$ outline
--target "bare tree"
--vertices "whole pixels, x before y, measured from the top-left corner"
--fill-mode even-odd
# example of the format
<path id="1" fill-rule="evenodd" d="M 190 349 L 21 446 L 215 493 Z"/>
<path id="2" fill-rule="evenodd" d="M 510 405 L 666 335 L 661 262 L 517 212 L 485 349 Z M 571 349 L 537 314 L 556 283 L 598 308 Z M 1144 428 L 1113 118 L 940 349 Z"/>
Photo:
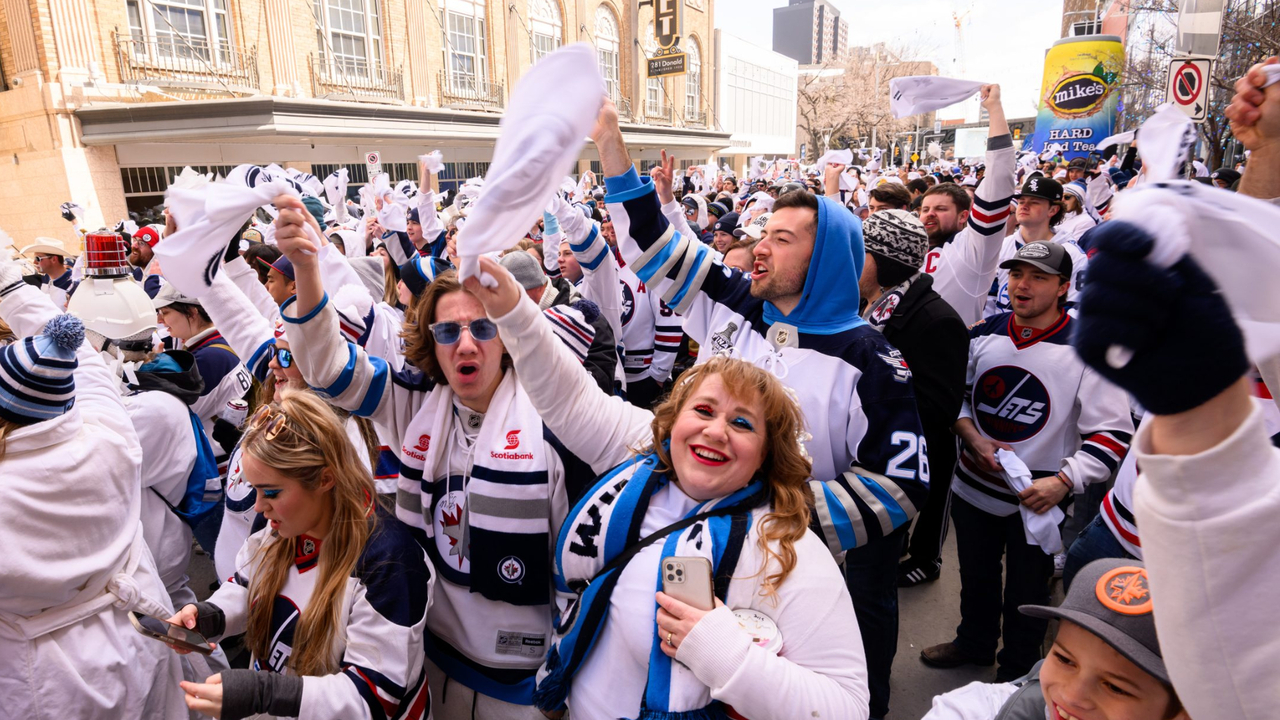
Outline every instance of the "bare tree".
<path id="1" fill-rule="evenodd" d="M 1234 83 L 1253 64 L 1280 52 L 1280 0 L 1227 0 L 1223 16 L 1221 45 L 1208 77 L 1209 99 L 1205 121 L 1197 126 L 1208 155 L 1206 159 L 1211 169 L 1221 166 L 1233 138 L 1224 112 L 1234 92 Z M 1131 0 L 1129 5 L 1130 27 L 1126 41 L 1126 67 L 1122 84 L 1123 111 L 1118 121 L 1122 130 L 1135 128 L 1166 100 L 1169 65 L 1175 55 L 1175 38 L 1179 3 L 1175 0 Z"/>
<path id="2" fill-rule="evenodd" d="M 857 147 L 863 144 L 885 146 L 896 135 L 913 130 L 918 126 L 932 126 L 933 114 L 899 120 L 893 118 L 889 106 L 889 80 L 895 77 L 937 73 L 932 63 L 901 59 L 909 55 L 907 51 L 894 51 L 879 45 L 853 48 L 840 59 L 802 69 L 798 87 L 798 124 L 807 148 L 805 161 L 811 161 L 829 148 Z M 919 50 L 909 54 L 918 57 Z"/>

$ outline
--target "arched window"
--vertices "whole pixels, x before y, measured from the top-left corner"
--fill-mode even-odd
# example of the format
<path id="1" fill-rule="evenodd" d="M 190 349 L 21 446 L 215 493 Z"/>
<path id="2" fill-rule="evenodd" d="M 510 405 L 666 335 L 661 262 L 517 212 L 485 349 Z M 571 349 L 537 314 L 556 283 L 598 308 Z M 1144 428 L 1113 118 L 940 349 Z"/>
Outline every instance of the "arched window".
<path id="1" fill-rule="evenodd" d="M 600 71 L 605 81 L 609 97 L 616 101 L 619 99 L 619 76 L 620 34 L 617 19 L 609 8 L 602 4 L 597 9 L 595 17 L 595 38 Z"/>
<path id="2" fill-rule="evenodd" d="M 659 77 L 647 77 L 646 82 L 645 115 L 651 117 L 664 117 L 666 113 L 666 106 L 663 95 L 663 79 Z M 643 42 L 644 52 L 646 59 L 653 57 L 658 49 L 654 25 L 651 21 L 646 26 Z"/>
<path id="3" fill-rule="evenodd" d="M 700 47 L 696 39 L 690 36 L 686 50 L 686 101 L 685 110 L 686 120 L 690 122 L 704 122 L 702 96 Z"/>
<path id="4" fill-rule="evenodd" d="M 560 10 L 556 0 L 530 0 L 529 5 L 532 61 L 534 62 L 557 49 L 561 46 L 563 24 Z"/>
<path id="5" fill-rule="evenodd" d="M 446 64 L 451 90 L 460 93 L 478 93 L 487 85 L 488 79 L 485 4 L 484 0 L 445 0 L 446 25 L 445 46 Z"/>

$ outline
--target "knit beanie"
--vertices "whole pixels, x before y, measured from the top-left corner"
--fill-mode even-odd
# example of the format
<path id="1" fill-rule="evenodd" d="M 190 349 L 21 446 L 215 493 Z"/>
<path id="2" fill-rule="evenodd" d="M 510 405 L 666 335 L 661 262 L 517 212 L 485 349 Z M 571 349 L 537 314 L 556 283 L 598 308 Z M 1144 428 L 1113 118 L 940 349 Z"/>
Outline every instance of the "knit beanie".
<path id="1" fill-rule="evenodd" d="M 525 290 L 529 290 L 544 286 L 546 282 L 546 276 L 539 262 L 533 258 L 529 252 L 513 252 L 503 256 L 498 262 L 510 272 L 519 285 Z"/>
<path id="2" fill-rule="evenodd" d="M 908 211 L 893 209 L 873 213 L 864 221 L 862 226 L 864 247 L 867 252 L 893 260 L 913 268 L 922 267 L 928 248 L 928 237 L 921 221 Z"/>
<path id="3" fill-rule="evenodd" d="M 80 319 L 68 314 L 62 314 L 51 319 L 44 327 L 43 334 L 28 338 L 0 349 L 0 417 L 10 422 L 25 426 L 55 418 L 69 411 L 75 402 L 74 372 L 78 365 L 75 352 L 84 341 L 84 327 Z"/>
<path id="4" fill-rule="evenodd" d="M 325 224 L 324 218 L 325 212 L 325 207 L 318 198 L 308 195 L 304 195 L 301 199 L 303 204 L 314 218 L 319 227 L 324 228 Z"/>
<path id="5" fill-rule="evenodd" d="M 440 258 L 416 256 L 399 266 L 399 277 L 414 296 L 420 296 L 430 283 L 434 281 L 438 274 L 449 268 L 448 263 Z"/>

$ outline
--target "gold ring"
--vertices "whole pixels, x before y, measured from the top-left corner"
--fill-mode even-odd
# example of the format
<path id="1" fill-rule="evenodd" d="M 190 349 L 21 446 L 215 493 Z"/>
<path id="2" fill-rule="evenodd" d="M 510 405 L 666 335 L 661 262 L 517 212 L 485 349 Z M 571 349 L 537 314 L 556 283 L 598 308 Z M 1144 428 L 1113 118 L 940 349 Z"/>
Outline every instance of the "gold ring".
<path id="1" fill-rule="evenodd" d="M 667 641 L 668 645 L 674 648 L 675 646 L 672 640 L 673 636 L 673 631 L 669 631 L 668 634 Z"/>

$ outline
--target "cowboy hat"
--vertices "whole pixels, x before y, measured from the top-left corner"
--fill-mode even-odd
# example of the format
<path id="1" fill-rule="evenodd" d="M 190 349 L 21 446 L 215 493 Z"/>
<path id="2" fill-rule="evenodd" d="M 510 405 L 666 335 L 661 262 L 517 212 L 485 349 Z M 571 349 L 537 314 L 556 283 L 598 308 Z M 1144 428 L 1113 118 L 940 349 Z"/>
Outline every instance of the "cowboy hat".
<path id="1" fill-rule="evenodd" d="M 37 253 L 56 255 L 63 257 L 78 257 L 78 249 L 74 249 L 68 250 L 65 246 L 63 241 L 55 238 L 45 237 L 37 237 L 35 242 L 21 250 L 20 254 L 26 257 L 30 257 Z"/>

